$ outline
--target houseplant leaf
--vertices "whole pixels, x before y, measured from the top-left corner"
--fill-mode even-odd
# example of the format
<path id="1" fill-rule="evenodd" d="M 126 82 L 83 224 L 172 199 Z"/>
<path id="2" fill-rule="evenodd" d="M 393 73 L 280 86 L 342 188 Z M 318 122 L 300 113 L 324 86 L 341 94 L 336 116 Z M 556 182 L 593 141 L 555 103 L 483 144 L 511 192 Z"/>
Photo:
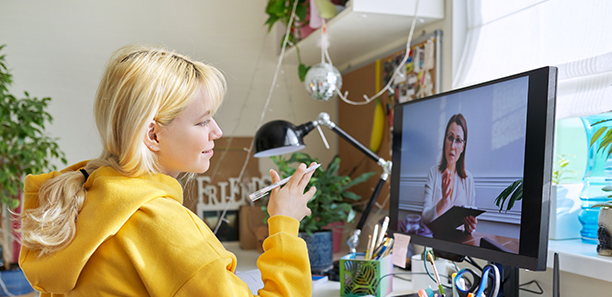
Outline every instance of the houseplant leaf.
<path id="1" fill-rule="evenodd" d="M 522 199 L 522 195 L 523 193 L 522 189 L 523 179 L 520 179 L 515 181 L 501 192 L 494 200 L 495 204 L 500 208 L 500 212 L 504 210 L 503 208 L 505 202 L 509 198 L 507 206 L 505 210 L 508 211 L 511 209 L 515 202 Z M 511 196 L 509 195 L 515 193 Z M 520 188 L 520 191 L 517 190 Z"/>
<path id="2" fill-rule="evenodd" d="M 314 186 L 318 189 L 313 198 L 307 203 L 312 212 L 310 216 L 304 218 L 300 223 L 300 231 L 310 234 L 315 231 L 320 230 L 332 223 L 343 221 L 350 221 L 356 217 L 352 205 L 346 201 L 357 201 L 361 199 L 361 196 L 346 190 L 352 186 L 365 181 L 375 173 L 370 172 L 362 174 L 353 180 L 348 176 L 338 175 L 340 158 L 336 156 L 324 170 L 322 166 L 316 170 L 307 187 L 308 188 Z M 297 166 L 302 163 L 309 164 L 313 162 L 320 162 L 306 153 L 296 152 L 287 159 L 279 155 L 271 158 L 278 167 L 279 174 L 282 176 L 288 176 L 295 172 Z"/>

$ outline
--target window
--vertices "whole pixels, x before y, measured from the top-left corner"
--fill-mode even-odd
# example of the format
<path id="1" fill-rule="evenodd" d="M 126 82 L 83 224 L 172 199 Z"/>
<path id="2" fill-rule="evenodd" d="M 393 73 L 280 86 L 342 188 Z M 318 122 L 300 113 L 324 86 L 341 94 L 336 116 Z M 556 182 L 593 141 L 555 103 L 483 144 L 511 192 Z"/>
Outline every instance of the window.
<path id="1" fill-rule="evenodd" d="M 453 89 L 549 65 L 559 67 L 559 74 L 557 104 L 557 119 L 595 114 L 612 110 L 612 36 L 610 32 L 612 25 L 612 1 L 603 0 L 578 1 L 574 0 L 467 0 L 467 30 L 465 46 L 453 83 Z"/>

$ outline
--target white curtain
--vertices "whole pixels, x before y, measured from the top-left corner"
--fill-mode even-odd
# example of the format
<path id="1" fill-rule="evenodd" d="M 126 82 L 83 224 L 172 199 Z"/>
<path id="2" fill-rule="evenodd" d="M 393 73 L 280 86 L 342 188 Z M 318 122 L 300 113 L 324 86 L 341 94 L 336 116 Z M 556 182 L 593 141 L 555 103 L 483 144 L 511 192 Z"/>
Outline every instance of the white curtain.
<path id="1" fill-rule="evenodd" d="M 545 66 L 559 66 L 557 104 L 557 119 L 595 114 L 612 110 L 612 0 L 591 0 L 587 1 L 565 0 L 468 0 L 468 30 L 466 44 L 456 77 L 453 82 L 453 89 Z"/>

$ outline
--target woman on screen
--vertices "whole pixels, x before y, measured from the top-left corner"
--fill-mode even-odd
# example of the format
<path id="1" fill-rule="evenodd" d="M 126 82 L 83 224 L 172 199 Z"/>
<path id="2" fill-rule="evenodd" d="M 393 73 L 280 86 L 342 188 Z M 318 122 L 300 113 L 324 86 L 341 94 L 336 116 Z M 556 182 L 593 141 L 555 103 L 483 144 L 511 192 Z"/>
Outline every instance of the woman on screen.
<path id="1" fill-rule="evenodd" d="M 428 174 L 425 186 L 425 195 L 424 208 L 422 214 L 424 223 L 428 224 L 433 221 L 447 211 L 453 206 L 475 206 L 475 194 L 473 178 L 471 174 L 465 167 L 465 154 L 467 143 L 468 130 L 466 120 L 462 114 L 459 113 L 452 116 L 449 120 L 445 130 L 441 160 L 439 164 L 432 166 Z M 470 233 L 475 230 L 477 222 L 476 218 L 472 216 L 468 216 L 464 220 L 463 230 Z"/>

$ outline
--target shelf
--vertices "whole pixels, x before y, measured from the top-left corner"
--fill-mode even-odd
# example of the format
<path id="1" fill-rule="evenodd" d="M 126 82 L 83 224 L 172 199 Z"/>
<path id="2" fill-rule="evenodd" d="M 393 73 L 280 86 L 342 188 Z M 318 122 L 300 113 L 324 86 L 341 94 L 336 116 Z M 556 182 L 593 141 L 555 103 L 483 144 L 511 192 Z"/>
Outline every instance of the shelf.
<path id="1" fill-rule="evenodd" d="M 406 43 L 415 13 L 415 0 L 353 0 L 349 6 L 328 22 L 327 27 L 328 36 L 330 41 L 329 54 L 334 66 L 342 71 L 365 56 L 371 58 L 384 53 L 380 51 L 390 45 L 400 46 Z M 418 36 L 418 29 L 444 18 L 444 0 L 420 0 L 414 36 Z M 321 63 L 321 50 L 318 44 L 321 37 L 321 29 L 318 29 L 298 43 L 302 61 L 306 65 Z M 296 48 L 288 48 L 284 60 L 287 63 L 297 64 Z"/>
<path id="2" fill-rule="evenodd" d="M 601 256 L 597 254 L 596 248 L 596 244 L 587 244 L 579 240 L 549 240 L 547 260 L 547 267 L 553 268 L 554 254 L 555 252 L 559 254 L 559 268 L 560 270 L 601 280 L 609 282 L 612 282 L 612 274 L 609 272 L 612 271 L 612 257 Z"/>

